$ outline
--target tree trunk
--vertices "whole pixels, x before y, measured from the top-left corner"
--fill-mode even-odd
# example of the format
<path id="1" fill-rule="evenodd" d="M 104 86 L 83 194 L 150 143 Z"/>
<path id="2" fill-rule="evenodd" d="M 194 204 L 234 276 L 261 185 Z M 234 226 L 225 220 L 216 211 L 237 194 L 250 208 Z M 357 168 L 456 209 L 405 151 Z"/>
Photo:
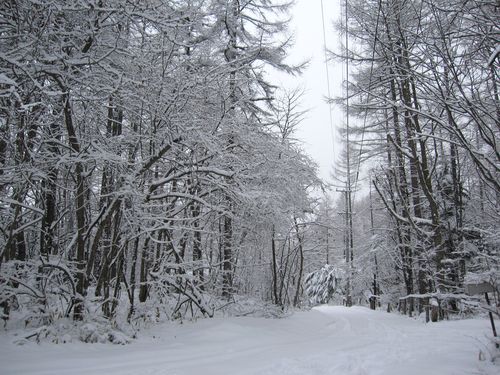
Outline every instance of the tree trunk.
<path id="1" fill-rule="evenodd" d="M 222 296 L 226 298 L 230 297 L 232 293 L 232 219 L 228 216 L 224 216 L 223 251 L 223 268 L 222 291 Z"/>
<path id="2" fill-rule="evenodd" d="M 278 286 L 277 263 L 276 254 L 275 231 L 275 227 L 273 223 L 271 231 L 271 240 L 272 262 L 272 273 L 273 281 L 272 279 L 273 295 L 274 303 L 277 305 L 281 306 L 282 304 L 278 296 Z"/>
<path id="3" fill-rule="evenodd" d="M 296 291 L 293 303 L 294 307 L 298 306 L 302 287 L 302 282 L 304 263 L 304 262 L 303 239 L 299 231 L 299 226 L 297 222 L 297 220 L 294 216 L 294 221 L 297 240 L 298 241 L 299 257 L 299 264 L 298 277 Z"/>
<path id="4" fill-rule="evenodd" d="M 76 190 L 75 197 L 76 227 L 76 256 L 77 278 L 76 289 L 77 295 L 74 307 L 74 320 L 83 320 L 83 299 L 86 294 L 86 280 L 85 276 L 86 260 L 85 243 L 86 221 L 85 209 L 86 203 L 86 193 L 83 163 L 77 160 L 75 163 L 75 172 Z M 70 145 L 73 152 L 79 157 L 80 151 L 80 145 L 73 122 L 72 111 L 69 94 L 63 95 L 64 107 L 64 119 Z"/>

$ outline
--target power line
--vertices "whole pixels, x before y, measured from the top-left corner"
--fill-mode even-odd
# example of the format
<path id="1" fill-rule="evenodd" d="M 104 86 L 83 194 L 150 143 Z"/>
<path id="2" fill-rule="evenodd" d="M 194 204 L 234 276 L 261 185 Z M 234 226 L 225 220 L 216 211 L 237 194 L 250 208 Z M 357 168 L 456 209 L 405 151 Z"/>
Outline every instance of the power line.
<path id="1" fill-rule="evenodd" d="M 324 46 L 323 51 L 324 49 L 324 59 L 326 72 L 327 86 L 327 90 L 329 110 L 330 130 L 332 149 L 332 163 L 335 167 L 335 159 L 334 134 L 334 130 L 332 112 L 331 95 L 330 84 L 329 71 L 327 54 L 326 39 L 326 32 L 324 16 L 324 11 L 323 0 L 321 0 L 321 8 L 322 24 L 323 38 Z"/>
<path id="2" fill-rule="evenodd" d="M 373 74 L 374 63 L 376 43 L 377 42 L 379 25 L 381 9 L 382 4 L 380 0 L 378 2 L 378 8 L 374 39 L 373 43 L 371 61 L 370 72 L 369 77 L 368 92 L 366 101 L 367 105 L 370 98 L 370 91 L 372 82 Z M 360 170 L 361 158 L 366 130 L 367 122 L 367 118 L 368 110 L 365 110 L 364 116 L 362 134 L 358 159 L 358 163 L 356 177 L 354 187 L 354 191 L 353 202 L 356 193 Z"/>

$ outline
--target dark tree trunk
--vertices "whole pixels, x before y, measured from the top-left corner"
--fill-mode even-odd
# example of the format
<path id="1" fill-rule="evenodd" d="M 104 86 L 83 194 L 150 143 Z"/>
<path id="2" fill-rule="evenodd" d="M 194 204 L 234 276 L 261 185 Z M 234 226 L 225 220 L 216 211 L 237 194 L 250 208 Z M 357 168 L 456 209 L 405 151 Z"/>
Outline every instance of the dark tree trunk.
<path id="1" fill-rule="evenodd" d="M 229 298 L 232 294 L 233 269 L 232 264 L 233 260 L 232 247 L 232 234 L 233 236 L 232 219 L 228 216 L 224 216 L 223 235 L 223 268 L 222 291 L 222 297 Z"/>
<path id="2" fill-rule="evenodd" d="M 75 199 L 76 225 L 76 260 L 77 274 L 76 291 L 77 295 L 74 307 L 74 320 L 83 320 L 83 299 L 86 294 L 86 282 L 85 278 L 86 258 L 85 243 L 86 221 L 85 209 L 86 191 L 83 165 L 80 161 L 76 161 L 74 170 L 76 186 Z M 69 94 L 63 95 L 64 115 L 64 120 L 70 146 L 72 150 L 76 155 L 80 154 L 81 148 L 73 122 L 73 117 Z"/>

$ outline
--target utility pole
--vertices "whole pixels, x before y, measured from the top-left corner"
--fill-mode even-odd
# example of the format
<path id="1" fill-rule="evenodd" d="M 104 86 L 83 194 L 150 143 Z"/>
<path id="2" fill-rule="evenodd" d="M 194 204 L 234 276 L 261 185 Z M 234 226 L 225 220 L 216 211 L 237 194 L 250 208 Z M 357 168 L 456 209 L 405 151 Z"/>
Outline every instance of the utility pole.
<path id="1" fill-rule="evenodd" d="M 329 227 L 327 222 L 326 229 L 326 263 L 328 266 L 329 262 Z M 329 216 L 328 203 L 327 201 L 326 214 L 327 221 L 329 221 Z"/>
<path id="2" fill-rule="evenodd" d="M 345 43 L 346 65 L 346 148 L 346 160 L 347 168 L 346 189 L 343 191 L 345 195 L 345 204 L 346 210 L 345 214 L 346 232 L 346 240 L 345 242 L 346 248 L 345 252 L 347 268 L 346 303 L 348 307 L 352 306 L 352 295 L 351 291 L 352 287 L 352 281 L 353 245 L 353 237 L 352 206 L 352 187 L 350 161 L 350 126 L 349 122 L 350 118 L 349 93 L 349 59 L 348 55 L 349 49 L 348 20 L 348 0 L 345 0 Z"/>
<path id="3" fill-rule="evenodd" d="M 379 292 L 377 276 L 378 274 L 378 264 L 376 252 L 374 252 L 374 262 L 373 285 L 373 296 L 370 300 L 370 307 L 374 310 L 376 309 L 377 299 Z M 371 176 L 370 178 L 369 190 L 370 212 L 370 220 L 371 228 L 370 232 L 373 237 L 374 229 L 373 205 L 372 197 Z"/>
<path id="4" fill-rule="evenodd" d="M 339 212 L 340 215 L 344 215 L 345 219 L 344 241 L 345 245 L 345 257 L 347 268 L 346 290 L 346 294 L 345 298 L 346 302 L 346 306 L 351 307 L 352 305 L 352 283 L 353 269 L 352 265 L 353 261 L 353 234 L 352 215 L 352 211 L 351 190 L 349 185 L 350 179 L 348 178 L 345 190 L 337 189 L 338 192 L 343 192 L 345 199 L 345 212 Z"/>

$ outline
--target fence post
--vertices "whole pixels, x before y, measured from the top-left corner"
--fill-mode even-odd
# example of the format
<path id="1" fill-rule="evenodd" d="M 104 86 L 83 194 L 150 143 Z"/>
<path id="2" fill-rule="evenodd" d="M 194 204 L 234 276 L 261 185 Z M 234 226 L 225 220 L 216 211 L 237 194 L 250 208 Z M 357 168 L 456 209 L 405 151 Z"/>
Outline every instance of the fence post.
<path id="1" fill-rule="evenodd" d="M 436 298 L 432 298 L 430 299 L 431 311 L 431 321 L 433 322 L 437 322 L 439 317 L 439 306 L 438 302 Z"/>
<path id="2" fill-rule="evenodd" d="M 378 297 L 377 295 L 371 295 L 369 298 L 370 309 L 375 310 L 376 310 Z"/>
<path id="3" fill-rule="evenodd" d="M 427 298 L 423 298 L 422 301 L 423 306 L 425 309 L 425 315 L 426 323 L 428 323 L 430 319 L 430 310 L 429 301 L 429 297 L 425 297 Z"/>
<path id="4" fill-rule="evenodd" d="M 493 316 L 491 311 L 488 311 L 489 316 L 493 334 L 494 337 L 497 337 L 497 334 Z M 491 305 L 488 294 L 489 293 L 485 292 L 485 298 L 488 305 L 488 306 L 492 306 Z M 498 342 L 495 344 L 496 348 L 499 348 L 499 344 Z"/>

